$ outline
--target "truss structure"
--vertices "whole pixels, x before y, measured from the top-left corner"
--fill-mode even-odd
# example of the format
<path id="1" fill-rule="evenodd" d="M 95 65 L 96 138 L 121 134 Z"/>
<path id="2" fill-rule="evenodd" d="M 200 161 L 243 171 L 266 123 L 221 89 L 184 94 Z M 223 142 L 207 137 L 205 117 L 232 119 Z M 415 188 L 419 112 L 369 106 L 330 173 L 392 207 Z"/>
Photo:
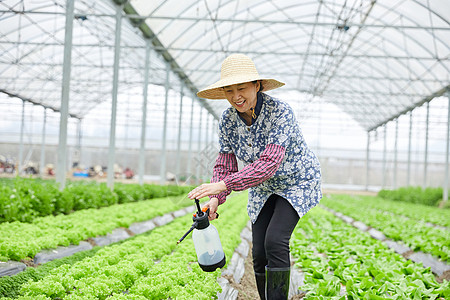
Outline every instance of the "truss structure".
<path id="1" fill-rule="evenodd" d="M 221 61 L 231 53 L 246 53 L 252 57 L 261 73 L 285 81 L 287 87 L 276 92 L 281 98 L 284 91 L 291 90 L 299 92 L 298 102 L 309 101 L 317 96 L 336 104 L 349 114 L 365 129 L 370 131 L 445 93 L 450 85 L 450 4 L 446 1 L 405 0 L 387 1 L 364 0 L 342 1 L 266 1 L 256 0 L 186 1 L 170 0 L 148 1 L 75 0 L 72 46 L 72 65 L 69 114 L 80 119 L 92 109 L 98 109 L 103 101 L 110 101 L 113 75 L 117 12 L 118 5 L 122 22 L 121 30 L 118 89 L 143 85 L 146 42 L 151 43 L 150 83 L 164 85 L 166 63 L 175 75 L 170 82 L 170 87 L 178 90 L 182 84 L 193 94 L 219 77 Z M 9 0 L 0 2 L 0 92 L 59 111 L 60 106 L 66 9 L 66 1 L 25 1 Z M 210 102 L 201 102 L 216 119 L 225 105 Z"/>
<path id="2" fill-rule="evenodd" d="M 144 93 L 149 84 L 159 85 L 194 98 L 198 90 L 219 79 L 221 61 L 231 53 L 244 53 L 251 56 L 262 76 L 275 78 L 286 83 L 285 87 L 272 91 L 274 96 L 282 98 L 289 94 L 288 101 L 299 108 L 318 99 L 333 103 L 352 117 L 368 134 L 440 96 L 450 95 L 450 2 L 446 0 L 235 0 L 52 0 L 5 0 L 0 2 L 0 92 L 58 112 L 65 112 L 67 116 L 81 120 L 93 110 L 102 110 L 106 103 L 115 103 L 118 94 L 141 87 Z M 217 120 L 228 105 L 226 101 L 195 100 Z M 65 58 L 71 54 L 71 64 L 64 66 Z M 67 36 L 67 23 L 73 28 Z"/>

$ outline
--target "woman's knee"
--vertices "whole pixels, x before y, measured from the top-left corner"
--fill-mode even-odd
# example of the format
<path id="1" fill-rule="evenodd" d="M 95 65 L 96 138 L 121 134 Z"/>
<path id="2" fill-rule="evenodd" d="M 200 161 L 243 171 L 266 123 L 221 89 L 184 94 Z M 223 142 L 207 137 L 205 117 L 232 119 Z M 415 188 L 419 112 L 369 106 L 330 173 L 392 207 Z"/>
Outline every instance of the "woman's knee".
<path id="1" fill-rule="evenodd" d="M 265 248 L 266 256 L 272 255 L 272 254 L 276 255 L 281 252 L 281 253 L 285 251 L 289 251 L 289 239 L 283 238 L 279 236 L 273 235 L 271 235 L 266 237 L 264 248 Z"/>
<path id="2" fill-rule="evenodd" d="M 267 258 L 264 249 L 255 249 L 255 246 L 252 251 L 253 263 L 254 271 L 260 273 L 264 273 L 265 271 L 265 267 L 267 264 Z"/>
<path id="3" fill-rule="evenodd" d="M 290 265 L 289 250 L 289 240 L 280 239 L 279 237 L 272 237 L 266 239 L 265 245 L 265 249 L 266 255 L 268 262 L 269 267 L 286 267 Z"/>

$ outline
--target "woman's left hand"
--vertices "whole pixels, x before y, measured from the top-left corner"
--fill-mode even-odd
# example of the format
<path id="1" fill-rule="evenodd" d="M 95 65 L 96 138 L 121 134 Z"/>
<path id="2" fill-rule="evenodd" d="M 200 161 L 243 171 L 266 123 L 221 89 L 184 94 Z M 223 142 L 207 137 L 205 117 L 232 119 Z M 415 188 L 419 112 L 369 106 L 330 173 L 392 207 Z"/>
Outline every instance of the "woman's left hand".
<path id="1" fill-rule="evenodd" d="M 200 199 L 207 196 L 216 195 L 221 193 L 222 192 L 227 190 L 227 188 L 223 180 L 219 182 L 215 183 L 208 183 L 200 185 L 189 193 L 188 196 L 191 199 Z"/>

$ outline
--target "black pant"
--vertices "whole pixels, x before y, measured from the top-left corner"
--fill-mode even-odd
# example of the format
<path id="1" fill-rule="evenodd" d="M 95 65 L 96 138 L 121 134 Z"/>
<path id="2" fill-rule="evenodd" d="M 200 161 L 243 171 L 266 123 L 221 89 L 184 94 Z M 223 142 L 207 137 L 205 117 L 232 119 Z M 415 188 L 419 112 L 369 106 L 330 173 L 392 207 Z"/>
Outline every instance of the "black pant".
<path id="1" fill-rule="evenodd" d="M 265 266 L 271 268 L 283 268 L 290 267 L 289 242 L 291 235 L 295 227 L 299 220 L 298 214 L 289 202 L 284 198 L 273 193 L 269 198 L 264 205 L 256 221 L 252 226 L 253 252 L 253 265 L 255 273 L 265 273 Z"/>

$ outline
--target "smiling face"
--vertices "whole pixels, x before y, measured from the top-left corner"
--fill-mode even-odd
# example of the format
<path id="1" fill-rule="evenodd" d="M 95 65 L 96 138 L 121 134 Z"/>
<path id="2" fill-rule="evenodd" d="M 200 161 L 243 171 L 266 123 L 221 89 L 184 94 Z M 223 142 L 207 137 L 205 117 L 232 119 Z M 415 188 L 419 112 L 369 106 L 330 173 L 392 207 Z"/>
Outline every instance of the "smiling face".
<path id="1" fill-rule="evenodd" d="M 255 83 L 253 82 L 248 82 L 239 84 L 235 84 L 230 86 L 226 86 L 223 88 L 226 98 L 231 105 L 235 108 L 241 113 L 245 113 L 246 114 L 251 115 L 250 109 L 255 107 L 257 102 L 257 93 L 260 88 L 260 83 L 259 81 Z"/>

